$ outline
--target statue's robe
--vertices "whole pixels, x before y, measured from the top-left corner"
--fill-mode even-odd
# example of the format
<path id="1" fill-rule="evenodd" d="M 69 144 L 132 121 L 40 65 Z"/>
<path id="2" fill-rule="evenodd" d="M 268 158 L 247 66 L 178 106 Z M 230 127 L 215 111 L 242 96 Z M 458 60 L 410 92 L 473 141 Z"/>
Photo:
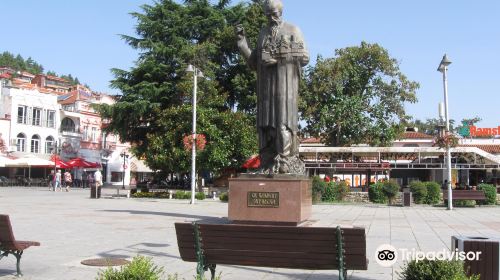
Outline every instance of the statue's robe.
<path id="1" fill-rule="evenodd" d="M 299 153 L 298 124 L 298 104 L 299 84 L 303 67 L 309 62 L 309 57 L 301 31 L 295 25 L 283 22 L 273 32 L 270 27 L 264 27 L 260 32 L 256 48 L 252 52 L 248 60 L 249 67 L 257 71 L 257 125 L 259 137 L 259 144 L 261 159 L 261 168 L 271 168 L 279 160 L 285 160 L 292 157 L 298 158 Z M 264 62 L 267 56 L 277 60 L 277 64 L 268 66 Z"/>

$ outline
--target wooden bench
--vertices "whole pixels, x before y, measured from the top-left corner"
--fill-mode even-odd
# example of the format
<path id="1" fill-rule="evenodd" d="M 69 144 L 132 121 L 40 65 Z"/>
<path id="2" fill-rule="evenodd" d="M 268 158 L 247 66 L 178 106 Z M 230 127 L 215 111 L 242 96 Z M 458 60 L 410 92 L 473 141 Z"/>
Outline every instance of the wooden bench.
<path id="1" fill-rule="evenodd" d="M 452 193 L 452 201 L 467 200 L 484 201 L 487 199 L 483 190 L 453 190 Z M 445 203 L 446 204 L 448 200 L 448 191 L 444 189 L 443 194 L 443 199 Z"/>
<path id="2" fill-rule="evenodd" d="M 6 257 L 10 254 L 14 255 L 17 259 L 17 263 L 16 267 L 18 276 L 22 275 L 20 268 L 20 261 L 24 250 L 32 246 L 40 246 L 40 242 L 30 241 L 17 241 L 14 236 L 9 216 L 7 215 L 0 215 L 0 259 Z"/>
<path id="3" fill-rule="evenodd" d="M 189 262 L 197 262 L 197 274 L 201 276 L 209 269 L 214 280 L 216 264 L 299 269 L 314 270 L 327 270 L 332 269 L 339 270 L 339 279 L 346 279 L 347 270 L 367 270 L 368 262 L 366 258 L 366 238 L 364 228 L 340 228 L 300 227 L 256 225 L 213 224 L 183 223 L 176 223 L 175 225 L 179 250 L 182 260 Z"/>

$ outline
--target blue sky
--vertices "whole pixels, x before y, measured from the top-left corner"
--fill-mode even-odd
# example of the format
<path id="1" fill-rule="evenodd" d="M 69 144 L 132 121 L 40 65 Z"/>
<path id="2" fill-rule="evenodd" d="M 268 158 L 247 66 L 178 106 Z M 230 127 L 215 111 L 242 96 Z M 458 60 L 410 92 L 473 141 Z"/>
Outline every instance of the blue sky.
<path id="1" fill-rule="evenodd" d="M 313 58 L 320 54 L 324 57 L 332 57 L 335 49 L 359 44 L 363 41 L 378 43 L 388 50 L 391 56 L 400 61 L 401 70 L 411 79 L 422 84 L 418 93 L 419 103 L 407 105 L 407 111 L 416 118 L 422 119 L 436 117 L 438 113 L 438 103 L 443 100 L 442 74 L 436 71 L 444 52 L 453 62 L 449 69 L 449 102 L 451 118 L 458 120 L 478 116 L 484 120 L 478 125 L 485 127 L 495 127 L 500 125 L 500 91 L 498 85 L 500 75 L 500 0 L 465 1 L 461 0 L 426 0 L 412 1 L 390 0 L 369 1 L 354 0 L 348 1 L 314 0 L 309 1 L 285 0 L 285 19 L 299 26 L 302 30 Z M 3 26 L 0 39 L 0 51 L 8 51 L 26 57 L 30 56 L 44 66 L 46 70 L 52 70 L 60 74 L 72 74 L 88 84 L 95 90 L 112 93 L 119 93 L 109 87 L 109 82 L 113 77 L 110 72 L 111 68 L 129 69 L 137 57 L 137 53 L 121 40 L 117 34 L 134 35 L 135 21 L 129 14 L 152 0 L 45 0 L 20 0 L 14 1 L 0 0 Z"/>

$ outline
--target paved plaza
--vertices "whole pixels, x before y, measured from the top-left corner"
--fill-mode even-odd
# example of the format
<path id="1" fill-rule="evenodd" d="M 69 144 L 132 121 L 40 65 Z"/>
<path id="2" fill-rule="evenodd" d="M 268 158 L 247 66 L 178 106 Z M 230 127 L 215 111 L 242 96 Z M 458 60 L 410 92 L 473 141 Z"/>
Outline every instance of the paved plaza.
<path id="1" fill-rule="evenodd" d="M 41 246 L 27 249 L 24 254 L 21 265 L 24 276 L 20 278 L 15 277 L 15 258 L 11 256 L 0 260 L 0 279 L 95 279 L 99 268 L 80 265 L 81 260 L 104 257 L 117 257 L 130 259 L 138 254 L 152 257 L 156 264 L 164 267 L 167 275 L 177 273 L 184 279 L 193 279 L 196 263 L 184 263 L 179 257 L 174 227 L 175 222 L 216 219 L 226 217 L 228 205 L 219 201 L 207 200 L 191 206 L 187 201 L 172 200 L 116 198 L 112 199 L 89 199 L 89 191 L 79 189 L 68 192 L 51 192 L 44 188 L 0 188 L 0 214 L 10 214 L 16 238 L 20 240 L 32 240 L 41 242 Z M 492 207 L 458 208 L 451 212 L 441 207 L 416 206 L 409 208 L 368 205 L 343 205 L 317 205 L 313 207 L 312 225 L 333 227 L 339 225 L 365 227 L 367 236 L 367 254 L 370 261 L 368 271 L 349 272 L 349 279 L 398 279 L 397 272 L 400 262 L 394 268 L 383 268 L 375 262 L 375 250 L 381 244 L 391 244 L 397 248 L 417 249 L 423 251 L 437 251 L 450 248 L 451 235 L 490 236 L 500 237 L 500 208 Z M 337 271 L 311 271 L 250 267 L 218 266 L 217 271 L 222 273 L 222 280 L 237 279 L 306 279 L 310 280 L 336 279 Z M 112 189 L 103 191 L 108 194 L 116 193 Z"/>

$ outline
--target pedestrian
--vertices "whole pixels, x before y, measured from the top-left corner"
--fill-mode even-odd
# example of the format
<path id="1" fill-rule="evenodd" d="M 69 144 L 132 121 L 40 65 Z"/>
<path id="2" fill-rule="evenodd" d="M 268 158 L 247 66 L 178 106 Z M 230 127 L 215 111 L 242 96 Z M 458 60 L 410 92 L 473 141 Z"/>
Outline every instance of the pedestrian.
<path id="1" fill-rule="evenodd" d="M 67 170 L 64 174 L 64 179 L 66 192 L 69 192 L 69 190 L 72 185 L 72 177 L 70 172 L 68 171 Z"/>
<path id="2" fill-rule="evenodd" d="M 94 175 L 95 182 L 96 184 L 96 188 L 97 188 L 101 187 L 103 183 L 102 180 L 102 172 L 101 174 L 100 170 L 97 170 Z"/>
<path id="3" fill-rule="evenodd" d="M 54 191 L 58 191 L 57 190 L 58 187 L 62 192 L 62 185 L 61 187 L 62 177 L 61 170 L 57 170 L 57 172 L 55 176 L 55 182 Z"/>
<path id="4" fill-rule="evenodd" d="M 51 169 L 51 171 L 47 178 L 48 182 L 48 185 L 49 191 L 52 191 L 54 187 L 55 174 L 53 169 L 52 171 Z"/>
<path id="5" fill-rule="evenodd" d="M 83 189 L 82 178 L 82 171 L 79 169 L 74 169 L 74 186 L 77 187 L 82 187 Z"/>

